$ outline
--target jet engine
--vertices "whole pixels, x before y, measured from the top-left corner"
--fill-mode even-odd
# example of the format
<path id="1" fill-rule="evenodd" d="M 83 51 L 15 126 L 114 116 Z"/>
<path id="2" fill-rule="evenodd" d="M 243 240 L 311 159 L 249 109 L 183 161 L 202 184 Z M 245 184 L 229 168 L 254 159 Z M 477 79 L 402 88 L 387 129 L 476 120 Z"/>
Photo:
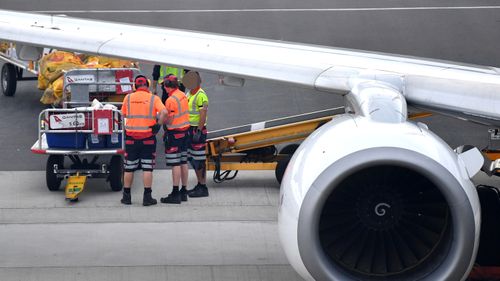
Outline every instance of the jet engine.
<path id="1" fill-rule="evenodd" d="M 442 140 L 421 123 L 403 122 L 379 122 L 357 115 L 345 114 L 335 118 L 317 130 L 302 143 L 293 156 L 283 177 L 280 194 L 279 230 L 283 248 L 290 263 L 301 276 L 308 280 L 392 280 L 396 281 L 413 280 L 464 280 L 472 267 L 478 249 L 480 225 L 480 206 L 476 190 L 470 179 L 479 169 L 480 163 L 470 166 L 465 156 L 454 151 Z"/>

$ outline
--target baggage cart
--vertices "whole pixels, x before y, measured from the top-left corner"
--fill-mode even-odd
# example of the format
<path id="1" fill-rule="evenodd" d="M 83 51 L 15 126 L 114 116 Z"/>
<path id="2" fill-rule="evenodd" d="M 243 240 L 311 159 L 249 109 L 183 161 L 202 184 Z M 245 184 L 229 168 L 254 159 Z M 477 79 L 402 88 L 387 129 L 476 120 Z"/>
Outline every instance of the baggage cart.
<path id="1" fill-rule="evenodd" d="M 133 78 L 142 73 L 138 69 L 134 68 L 83 68 L 81 69 L 75 69 L 64 71 L 64 81 L 62 97 L 62 107 L 67 108 L 81 106 L 85 106 L 89 104 L 95 99 L 101 102 L 113 104 L 119 107 L 121 104 L 126 94 L 133 92 Z"/>
<path id="2" fill-rule="evenodd" d="M 44 50 L 42 48 L 38 48 L 25 46 L 21 55 L 23 59 L 19 58 L 17 50 L 14 44 L 10 43 L 2 43 L 5 44 L 5 49 L 0 48 L 0 59 L 3 63 L 0 73 L 0 89 L 5 96 L 12 96 L 15 94 L 17 86 L 17 81 L 37 80 L 38 70 L 38 59 Z M 29 76 L 25 76 L 27 72 L 33 74 Z"/>
<path id="3" fill-rule="evenodd" d="M 69 178 L 66 188 L 66 197 L 73 201 L 77 200 L 79 194 L 83 191 L 86 178 L 105 178 L 113 191 L 121 191 L 123 184 L 123 155 L 125 150 L 124 133 L 121 112 L 115 108 L 94 109 L 90 108 L 73 108 L 69 109 L 45 109 L 39 114 L 38 123 L 38 138 L 31 149 L 32 153 L 49 155 L 46 166 L 46 180 L 47 188 L 52 191 L 59 190 L 63 179 Z M 101 161 L 101 158 L 108 158 L 111 156 L 109 160 Z"/>

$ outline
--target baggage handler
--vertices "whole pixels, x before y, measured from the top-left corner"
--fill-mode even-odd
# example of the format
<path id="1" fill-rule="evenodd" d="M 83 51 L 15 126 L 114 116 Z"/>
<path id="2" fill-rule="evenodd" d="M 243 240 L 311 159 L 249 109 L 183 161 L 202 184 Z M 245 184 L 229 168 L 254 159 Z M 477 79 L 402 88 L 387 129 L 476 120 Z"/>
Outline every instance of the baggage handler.
<path id="1" fill-rule="evenodd" d="M 155 166 L 156 146 L 156 134 L 160 128 L 166 117 L 166 110 L 159 97 L 149 92 L 149 81 L 144 75 L 139 75 L 134 79 L 135 92 L 129 94 L 124 98 L 121 111 L 125 121 L 125 144 L 124 183 L 123 196 L 121 200 L 122 204 L 131 205 L 131 187 L 135 170 L 142 168 L 143 172 L 144 193 L 143 200 L 143 205 L 148 206 L 157 204 L 157 200 L 152 197 L 152 172 Z M 157 124 L 157 115 L 159 120 Z"/>
<path id="2" fill-rule="evenodd" d="M 198 72 L 194 71 L 190 71 L 184 75 L 184 79 L 185 85 L 190 88 L 188 96 L 189 117 L 190 127 L 190 140 L 188 150 L 188 158 L 195 171 L 198 182 L 194 188 L 188 191 L 189 197 L 208 197 L 209 195 L 208 189 L 206 185 L 206 168 L 205 164 L 206 160 L 206 146 L 207 130 L 206 126 L 207 122 L 208 100 L 208 96 L 201 87 L 201 79 Z"/>
<path id="3" fill-rule="evenodd" d="M 167 116 L 166 127 L 167 127 L 165 147 L 166 164 L 172 168 L 172 179 L 173 185 L 172 192 L 165 197 L 160 199 L 162 203 L 173 204 L 179 204 L 183 201 L 187 201 L 187 189 L 186 189 L 188 177 L 187 152 L 188 132 L 190 127 L 189 122 L 188 101 L 186 95 L 179 88 L 179 82 L 176 76 L 172 74 L 167 74 L 163 81 L 163 87 L 168 94 L 168 97 L 165 102 L 165 106 L 167 110 Z M 179 190 L 179 183 L 182 183 L 182 188 Z"/>

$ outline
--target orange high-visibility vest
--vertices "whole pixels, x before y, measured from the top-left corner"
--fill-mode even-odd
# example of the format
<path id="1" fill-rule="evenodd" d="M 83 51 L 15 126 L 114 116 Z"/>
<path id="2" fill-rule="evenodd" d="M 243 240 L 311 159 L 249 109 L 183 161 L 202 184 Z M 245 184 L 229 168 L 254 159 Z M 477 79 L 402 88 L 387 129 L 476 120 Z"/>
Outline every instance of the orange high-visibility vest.
<path id="1" fill-rule="evenodd" d="M 183 92 L 178 89 L 176 89 L 167 99 L 165 102 L 166 107 L 170 118 L 166 125 L 167 125 L 167 129 L 172 130 L 186 129 L 189 128 L 189 118 L 188 101 L 186 96 Z"/>
<path id="2" fill-rule="evenodd" d="M 122 109 L 123 117 L 127 118 L 126 119 L 125 128 L 127 132 L 134 133 L 151 133 L 151 128 L 149 127 L 156 123 L 156 114 L 154 106 L 155 102 L 155 97 L 158 98 L 156 95 L 154 95 L 147 91 L 141 90 L 137 90 L 137 91 L 126 96 L 123 102 L 126 107 Z"/>

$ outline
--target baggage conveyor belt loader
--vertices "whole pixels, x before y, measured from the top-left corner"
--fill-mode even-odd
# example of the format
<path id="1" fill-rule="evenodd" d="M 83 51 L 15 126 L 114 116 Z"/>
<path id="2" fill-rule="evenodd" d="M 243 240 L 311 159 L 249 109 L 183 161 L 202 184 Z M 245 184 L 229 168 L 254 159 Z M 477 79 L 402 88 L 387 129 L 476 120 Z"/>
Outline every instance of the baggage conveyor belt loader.
<path id="1" fill-rule="evenodd" d="M 217 183 L 235 178 L 239 170 L 275 170 L 276 178 L 280 183 L 287 166 L 293 154 L 298 147 L 300 142 L 322 125 L 330 121 L 335 115 L 344 113 L 344 107 L 338 107 L 330 109 L 312 112 L 243 126 L 209 132 L 207 140 L 207 155 L 206 166 L 208 171 L 214 171 L 213 180 Z M 496 164 L 493 172 L 500 175 L 500 153 L 500 149 L 492 149 L 491 140 L 500 140 L 500 132 L 490 130 L 490 147 L 483 149 L 483 153 Z M 430 113 L 424 112 L 410 115 L 409 119 L 415 119 L 430 116 Z M 278 152 L 276 145 L 286 144 Z"/>
<path id="2" fill-rule="evenodd" d="M 300 142 L 310 135 L 313 131 L 332 119 L 334 115 L 345 112 L 343 107 L 336 108 L 319 111 L 242 126 L 209 132 L 207 140 L 207 160 L 206 164 L 207 170 L 214 171 L 213 178 L 215 182 L 220 182 L 232 179 L 237 175 L 238 170 L 275 170 L 276 178 L 280 183 L 287 165 Z M 277 152 L 275 145 L 282 144 L 289 143 Z"/>

